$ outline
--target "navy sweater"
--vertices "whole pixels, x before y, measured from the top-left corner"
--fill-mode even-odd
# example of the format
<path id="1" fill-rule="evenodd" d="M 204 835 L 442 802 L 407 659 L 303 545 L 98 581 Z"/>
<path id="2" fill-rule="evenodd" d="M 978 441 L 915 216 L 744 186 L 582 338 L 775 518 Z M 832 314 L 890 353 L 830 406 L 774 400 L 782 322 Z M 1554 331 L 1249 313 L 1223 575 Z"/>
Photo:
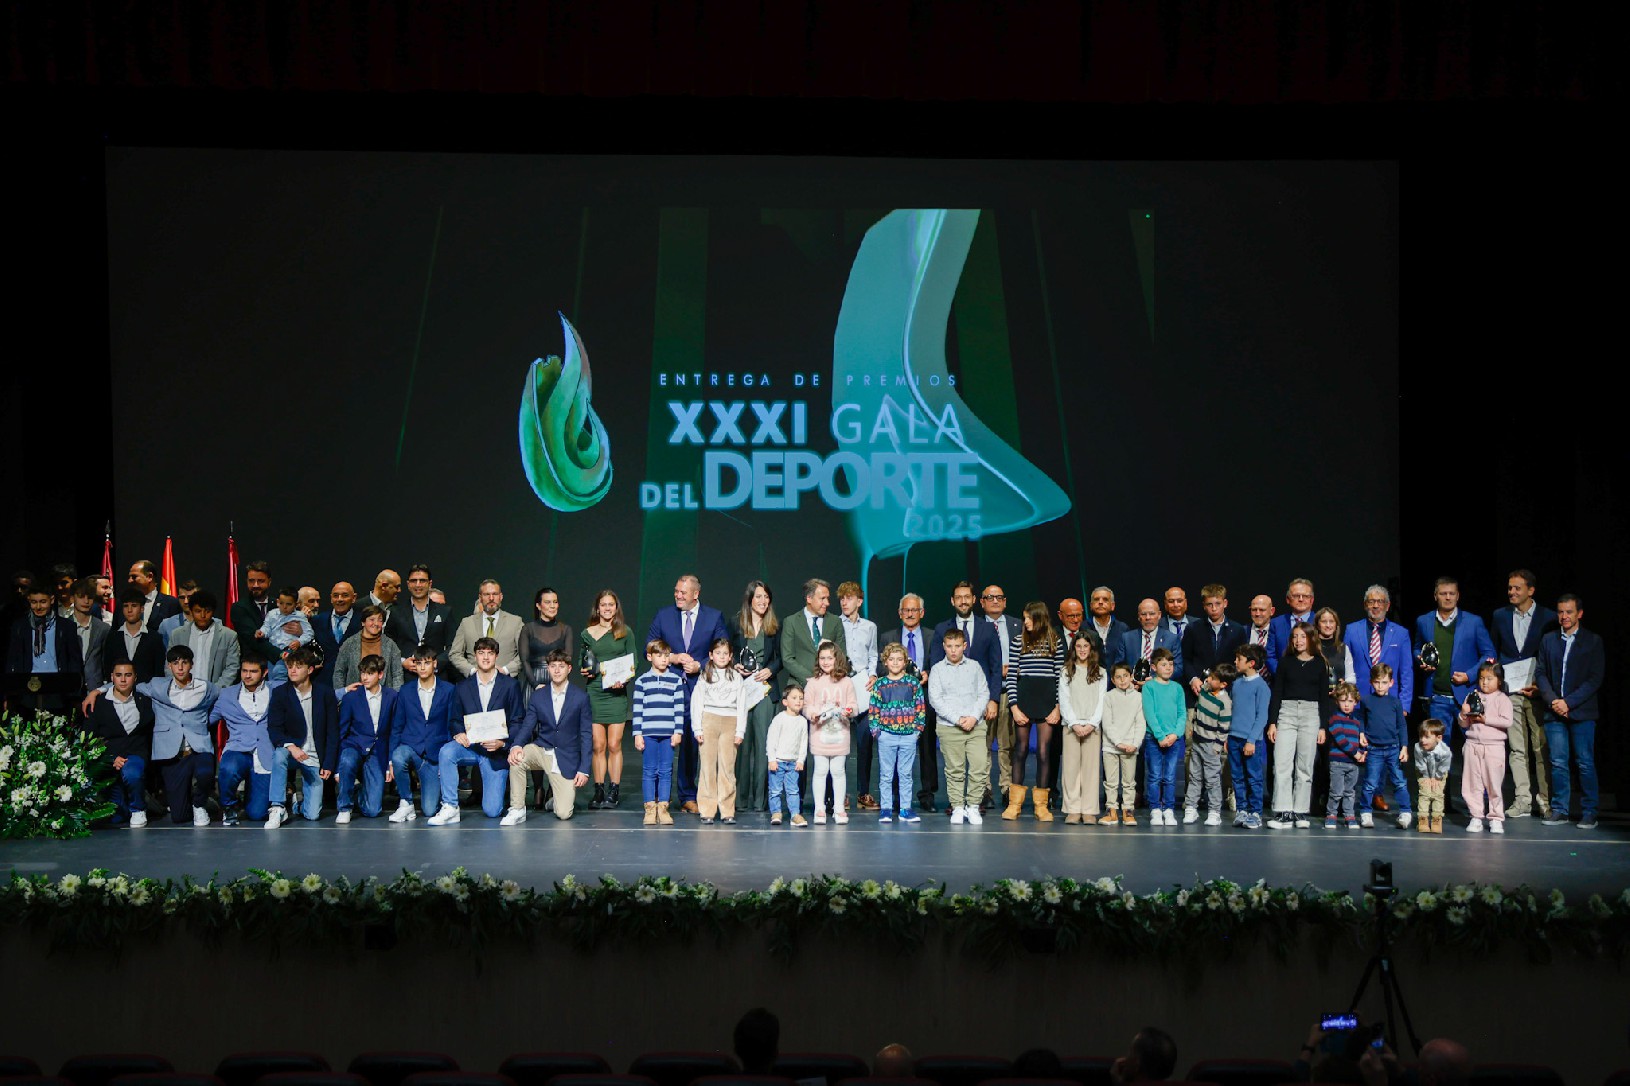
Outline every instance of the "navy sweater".
<path id="1" fill-rule="evenodd" d="M 1390 696 L 1383 697 L 1372 692 L 1362 695 L 1360 700 L 1361 714 L 1371 747 L 1397 748 L 1405 745 L 1407 739 L 1402 704 L 1398 699 Z"/>

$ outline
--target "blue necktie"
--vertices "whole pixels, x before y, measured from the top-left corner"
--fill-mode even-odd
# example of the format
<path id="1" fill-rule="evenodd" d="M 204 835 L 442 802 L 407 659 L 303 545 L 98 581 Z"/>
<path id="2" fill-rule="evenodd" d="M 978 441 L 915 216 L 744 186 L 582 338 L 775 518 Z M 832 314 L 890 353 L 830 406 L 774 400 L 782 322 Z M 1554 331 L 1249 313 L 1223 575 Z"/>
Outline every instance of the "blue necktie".
<path id="1" fill-rule="evenodd" d="M 915 635 L 915 630 L 908 631 L 907 638 L 907 650 L 913 663 L 920 666 L 920 660 L 918 656 Z"/>

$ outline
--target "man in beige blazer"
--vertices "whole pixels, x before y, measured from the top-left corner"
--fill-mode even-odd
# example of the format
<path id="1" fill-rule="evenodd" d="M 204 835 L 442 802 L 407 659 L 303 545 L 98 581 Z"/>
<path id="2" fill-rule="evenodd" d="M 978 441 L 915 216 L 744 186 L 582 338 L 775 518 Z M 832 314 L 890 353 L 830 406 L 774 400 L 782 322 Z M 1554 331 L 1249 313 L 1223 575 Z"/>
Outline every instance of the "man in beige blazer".
<path id="1" fill-rule="evenodd" d="M 520 671 L 519 645 L 524 626 L 520 617 L 502 610 L 503 594 L 500 584 L 489 578 L 480 583 L 478 598 L 478 610 L 460 622 L 449 652 L 449 660 L 462 677 L 468 677 L 475 672 L 474 654 L 476 641 L 483 637 L 491 637 L 499 643 L 498 670 L 514 678 Z"/>

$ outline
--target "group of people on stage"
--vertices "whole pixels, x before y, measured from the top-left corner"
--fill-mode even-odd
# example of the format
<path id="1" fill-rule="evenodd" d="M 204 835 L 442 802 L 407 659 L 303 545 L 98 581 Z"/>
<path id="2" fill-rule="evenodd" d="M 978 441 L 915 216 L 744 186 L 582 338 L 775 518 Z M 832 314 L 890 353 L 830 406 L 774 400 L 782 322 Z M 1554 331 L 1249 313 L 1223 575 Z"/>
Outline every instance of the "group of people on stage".
<path id="1" fill-rule="evenodd" d="M 1265 594 L 1251 599 L 1247 622 L 1231 619 L 1224 585 L 1201 589 L 1203 617 L 1190 616 L 1182 587 L 1138 603 L 1133 625 L 1119 620 L 1110 588 L 1009 614 L 1001 586 L 954 585 L 949 619 L 925 628 L 923 597 L 909 592 L 898 603 L 899 626 L 879 633 L 856 582 L 805 581 L 799 611 L 781 618 L 768 585 L 751 580 L 730 615 L 700 602 L 701 581 L 687 573 L 638 639 L 614 590 L 599 591 L 580 632 L 562 620 L 559 593 L 538 589 L 529 621 L 503 609 L 502 586 L 483 580 L 472 614 L 454 614 L 425 567 L 383 572 L 364 601 L 343 581 L 323 601 L 315 588 L 274 589 L 265 562 L 247 566 L 247 593 L 222 624 L 213 594 L 183 581 L 178 598 L 159 592 L 152 563 L 136 562 L 115 605 L 109 586 L 58 567 L 56 586 L 18 584 L 26 610 L 7 627 L 7 707 L 67 709 L 108 744 L 120 825 L 146 824 L 145 793 L 161 787 L 173 822 L 262 820 L 272 830 L 289 819 L 291 771 L 302 817 L 319 818 L 327 779 L 334 779 L 338 823 L 384 814 L 388 784 L 399 796 L 390 821 L 459 822 L 461 775 L 468 774 L 486 815 L 510 826 L 525 821 L 530 802 L 566 819 L 592 783 L 591 809 L 619 806 L 626 730 L 640 758 L 645 825 L 673 825 L 675 811 L 730 825 L 741 811 L 767 811 L 771 825 L 846 824 L 853 810 L 912 824 L 943 801 L 952 824 L 977 824 L 1000 801 L 1002 819 L 1052 821 L 1057 808 L 1067 824 L 1134 825 L 1141 805 L 1153 825 L 1223 821 L 1245 829 L 1311 827 L 1320 804 L 1324 828 L 1373 826 L 1376 811 L 1391 811 L 1400 827 L 1441 833 L 1447 797 L 1474 831 L 1503 832 L 1506 817 L 1542 816 L 1549 826 L 1568 822 L 1576 773 L 1580 828 L 1597 825 L 1594 728 L 1606 657 L 1573 593 L 1541 606 L 1530 571 L 1508 576 L 1508 605 L 1484 620 L 1460 609 L 1458 583 L 1443 577 L 1411 633 L 1388 618 L 1393 601 L 1379 584 L 1364 593 L 1364 617 L 1345 625 L 1301 577 L 1288 584 L 1283 614 Z"/>

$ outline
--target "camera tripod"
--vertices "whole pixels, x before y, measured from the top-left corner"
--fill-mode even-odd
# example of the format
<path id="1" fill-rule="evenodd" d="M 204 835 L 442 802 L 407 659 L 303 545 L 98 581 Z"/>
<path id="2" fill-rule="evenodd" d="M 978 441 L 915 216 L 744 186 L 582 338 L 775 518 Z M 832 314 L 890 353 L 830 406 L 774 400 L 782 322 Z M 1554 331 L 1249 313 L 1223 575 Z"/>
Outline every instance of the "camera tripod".
<path id="1" fill-rule="evenodd" d="M 1389 1042 L 1396 1043 L 1398 1038 L 1394 1008 L 1402 1019 L 1412 1050 L 1419 1056 L 1421 1042 L 1414 1029 L 1399 982 L 1394 972 L 1389 951 L 1388 927 L 1391 911 L 1391 899 L 1397 892 L 1393 886 L 1365 886 L 1373 896 L 1377 924 L 1375 953 L 1371 957 L 1358 983 L 1349 1006 L 1350 1013 L 1355 1013 L 1372 977 L 1378 975 L 1386 1014 L 1386 1035 Z"/>

